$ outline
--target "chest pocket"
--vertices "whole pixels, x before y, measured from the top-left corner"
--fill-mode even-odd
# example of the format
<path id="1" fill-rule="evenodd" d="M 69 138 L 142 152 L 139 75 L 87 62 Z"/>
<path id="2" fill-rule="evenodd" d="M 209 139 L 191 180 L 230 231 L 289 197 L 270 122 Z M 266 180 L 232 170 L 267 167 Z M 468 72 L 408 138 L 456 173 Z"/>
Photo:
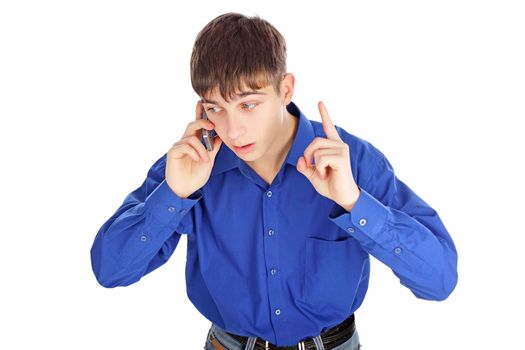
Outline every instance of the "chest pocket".
<path id="1" fill-rule="evenodd" d="M 341 240 L 334 241 L 311 237 L 306 237 L 305 274 L 303 297 L 306 303 L 312 311 L 318 314 L 341 318 L 347 317 L 354 300 L 361 278 L 366 257 L 366 252 L 359 247 L 359 243 L 351 237 Z"/>

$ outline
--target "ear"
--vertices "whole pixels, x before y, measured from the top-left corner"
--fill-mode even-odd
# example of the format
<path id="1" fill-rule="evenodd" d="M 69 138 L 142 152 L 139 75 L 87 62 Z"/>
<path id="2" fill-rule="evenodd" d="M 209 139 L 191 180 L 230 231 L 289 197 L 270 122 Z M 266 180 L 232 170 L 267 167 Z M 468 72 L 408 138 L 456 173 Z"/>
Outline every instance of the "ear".
<path id="1" fill-rule="evenodd" d="M 295 79 L 294 75 L 291 73 L 286 73 L 283 78 L 282 82 L 281 83 L 281 97 L 285 106 L 289 104 L 292 98 L 294 89 Z"/>

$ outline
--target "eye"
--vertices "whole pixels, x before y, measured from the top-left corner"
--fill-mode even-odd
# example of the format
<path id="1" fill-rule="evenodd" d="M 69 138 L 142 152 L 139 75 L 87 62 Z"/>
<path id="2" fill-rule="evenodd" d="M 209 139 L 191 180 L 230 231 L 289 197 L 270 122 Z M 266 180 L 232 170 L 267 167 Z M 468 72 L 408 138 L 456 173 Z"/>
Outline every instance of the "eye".
<path id="1" fill-rule="evenodd" d="M 254 106 L 251 108 L 247 108 L 248 110 L 252 110 L 258 105 L 255 103 L 244 103 L 241 105 L 246 106 Z"/>
<path id="2" fill-rule="evenodd" d="M 259 104 L 255 103 L 242 103 L 241 106 L 246 110 L 252 110 Z M 216 114 L 220 112 L 220 108 L 216 107 L 211 107 L 206 109 L 207 112 L 211 112 L 211 114 Z M 217 109 L 219 110 L 214 110 Z"/>
<path id="3" fill-rule="evenodd" d="M 207 111 L 212 111 L 212 113 L 217 113 L 217 111 L 214 111 L 215 107 L 210 107 L 212 108 L 208 108 Z"/>

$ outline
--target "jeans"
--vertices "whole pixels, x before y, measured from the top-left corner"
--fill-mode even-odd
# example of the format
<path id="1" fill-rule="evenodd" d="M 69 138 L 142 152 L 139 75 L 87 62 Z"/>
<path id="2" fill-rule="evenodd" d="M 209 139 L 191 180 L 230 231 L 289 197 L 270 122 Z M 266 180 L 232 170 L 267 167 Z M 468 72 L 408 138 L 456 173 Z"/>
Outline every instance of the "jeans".
<path id="1" fill-rule="evenodd" d="M 253 350 L 255 343 L 256 337 L 250 337 L 246 346 L 243 345 L 220 328 L 214 324 L 212 324 L 207 335 L 206 342 L 204 349 L 207 350 L 221 350 L 220 345 L 225 350 Z M 361 349 L 361 346 L 357 329 L 356 328 L 352 336 L 352 337 L 345 342 L 332 349 L 333 350 L 357 350 Z M 325 350 L 324 345 L 323 347 L 319 334 L 314 340 L 317 350 Z M 218 347 L 214 347 L 214 343 L 219 345 Z"/>

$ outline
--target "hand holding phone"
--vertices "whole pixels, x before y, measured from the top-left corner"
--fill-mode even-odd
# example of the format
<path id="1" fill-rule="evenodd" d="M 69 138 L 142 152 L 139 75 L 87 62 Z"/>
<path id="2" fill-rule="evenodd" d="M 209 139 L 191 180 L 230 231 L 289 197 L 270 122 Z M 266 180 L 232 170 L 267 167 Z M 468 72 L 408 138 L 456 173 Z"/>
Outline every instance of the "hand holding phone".
<path id="1" fill-rule="evenodd" d="M 165 174 L 166 182 L 173 192 L 182 198 L 186 198 L 202 187 L 209 179 L 214 163 L 217 154 L 223 142 L 213 129 L 213 123 L 209 121 L 200 100 L 197 104 L 195 120 L 189 123 L 181 139 L 172 146 L 167 154 Z"/>
<path id="2" fill-rule="evenodd" d="M 209 130 L 202 128 L 202 141 L 208 151 L 212 151 L 213 149 L 214 139 L 216 135 L 215 129 Z M 206 113 L 205 108 L 202 108 L 202 112 L 201 117 L 202 119 L 209 120 Z"/>

